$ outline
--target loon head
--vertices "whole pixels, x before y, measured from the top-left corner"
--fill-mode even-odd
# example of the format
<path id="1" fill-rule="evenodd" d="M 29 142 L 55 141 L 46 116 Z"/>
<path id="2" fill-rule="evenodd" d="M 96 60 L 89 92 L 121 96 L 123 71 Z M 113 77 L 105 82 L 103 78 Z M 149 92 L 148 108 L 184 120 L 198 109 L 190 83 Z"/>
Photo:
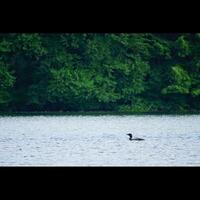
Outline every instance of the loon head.
<path id="1" fill-rule="evenodd" d="M 132 139 L 132 134 L 130 133 L 126 134 L 131 138 L 128 139 Z"/>

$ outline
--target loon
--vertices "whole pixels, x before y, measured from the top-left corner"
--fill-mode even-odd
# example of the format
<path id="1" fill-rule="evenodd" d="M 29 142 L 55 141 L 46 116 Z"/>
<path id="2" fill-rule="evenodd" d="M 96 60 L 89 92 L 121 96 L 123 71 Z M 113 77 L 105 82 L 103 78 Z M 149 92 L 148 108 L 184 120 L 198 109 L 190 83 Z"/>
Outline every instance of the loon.
<path id="1" fill-rule="evenodd" d="M 136 141 L 143 141 L 145 139 L 141 138 L 133 138 L 131 133 L 127 134 L 129 137 L 130 142 L 131 141 L 135 140 Z"/>

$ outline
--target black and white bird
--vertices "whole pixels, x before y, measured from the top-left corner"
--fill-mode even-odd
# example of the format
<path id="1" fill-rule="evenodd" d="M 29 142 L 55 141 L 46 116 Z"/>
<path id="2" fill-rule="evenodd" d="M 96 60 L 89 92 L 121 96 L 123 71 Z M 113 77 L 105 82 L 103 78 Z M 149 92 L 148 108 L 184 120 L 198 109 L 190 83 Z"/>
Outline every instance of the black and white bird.
<path id="1" fill-rule="evenodd" d="M 130 133 L 126 135 L 130 136 L 129 137 L 129 140 L 132 141 L 143 141 L 145 139 L 141 138 L 136 138 L 138 137 L 133 138 L 132 134 Z"/>

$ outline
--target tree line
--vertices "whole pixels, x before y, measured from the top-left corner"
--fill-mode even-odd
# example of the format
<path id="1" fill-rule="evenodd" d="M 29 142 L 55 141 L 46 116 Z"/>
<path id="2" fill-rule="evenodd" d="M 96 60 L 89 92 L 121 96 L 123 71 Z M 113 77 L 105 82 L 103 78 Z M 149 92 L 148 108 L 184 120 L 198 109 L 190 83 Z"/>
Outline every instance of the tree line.
<path id="1" fill-rule="evenodd" d="M 0 111 L 111 111 L 136 112 L 200 111 L 200 33 L 194 33 L 96 33 L 0 33 Z"/>

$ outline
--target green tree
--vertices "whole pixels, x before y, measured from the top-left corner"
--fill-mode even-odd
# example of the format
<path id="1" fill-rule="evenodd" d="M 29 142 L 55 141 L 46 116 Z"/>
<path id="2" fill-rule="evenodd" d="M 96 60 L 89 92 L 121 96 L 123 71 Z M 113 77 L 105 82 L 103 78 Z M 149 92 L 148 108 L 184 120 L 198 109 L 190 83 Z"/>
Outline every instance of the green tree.
<path id="1" fill-rule="evenodd" d="M 10 88 L 13 86 L 15 79 L 12 74 L 8 71 L 8 67 L 4 62 L 0 61 L 0 108 L 4 109 L 5 106 L 7 106 L 11 99 L 10 96 Z"/>
<path id="2" fill-rule="evenodd" d="M 7 34 L 0 33 L 0 110 L 25 111 L 33 111 L 68 110 L 72 111 L 85 110 L 83 111 L 95 110 L 132 111 L 136 112 L 185 111 L 200 110 L 200 34 L 184 33 L 57 33 L 5 33 Z"/>

